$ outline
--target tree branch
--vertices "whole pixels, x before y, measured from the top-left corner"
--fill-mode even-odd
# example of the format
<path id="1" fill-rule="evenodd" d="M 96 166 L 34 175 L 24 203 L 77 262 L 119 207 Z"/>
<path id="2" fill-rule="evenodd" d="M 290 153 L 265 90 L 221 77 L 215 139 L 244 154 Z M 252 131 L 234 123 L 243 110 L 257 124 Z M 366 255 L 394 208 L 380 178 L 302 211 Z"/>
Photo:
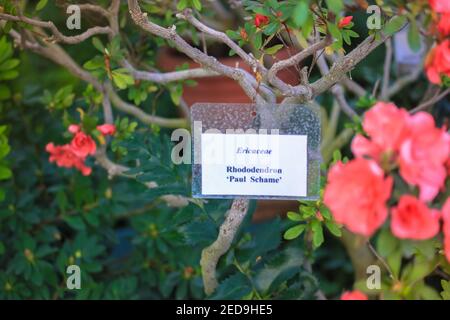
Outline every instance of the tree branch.
<path id="1" fill-rule="evenodd" d="M 222 225 L 221 225 L 218 237 L 216 241 L 202 251 L 200 263 L 202 269 L 202 273 L 205 293 L 208 295 L 212 294 L 218 286 L 218 282 L 216 276 L 216 267 L 220 257 L 228 251 L 237 232 L 248 210 L 249 201 L 245 199 L 235 199 Z"/>
<path id="2" fill-rule="evenodd" d="M 388 90 L 389 88 L 390 74 L 392 62 L 392 56 L 393 52 L 392 47 L 392 41 L 391 39 L 387 39 L 385 43 L 386 50 L 385 57 L 383 73 L 383 78 L 380 99 L 383 100 L 387 99 Z"/>
<path id="3" fill-rule="evenodd" d="M 128 0 L 128 4 L 131 16 L 134 22 L 145 31 L 149 33 L 160 37 L 168 41 L 172 41 L 177 50 L 184 53 L 193 60 L 203 66 L 203 67 L 224 75 L 237 81 L 251 100 L 263 103 L 266 101 L 257 93 L 255 88 L 249 80 L 246 73 L 242 69 L 229 67 L 219 62 L 216 58 L 209 56 L 196 48 L 187 43 L 184 39 L 177 34 L 175 26 L 166 29 L 148 20 L 146 13 L 142 13 L 137 0 Z"/>
<path id="4" fill-rule="evenodd" d="M 51 38 L 45 40 L 50 41 L 54 40 L 57 42 L 62 42 L 68 44 L 76 44 L 80 43 L 93 36 L 99 34 L 112 34 L 112 29 L 108 26 L 103 27 L 97 26 L 90 28 L 81 34 L 74 36 L 66 36 L 60 32 L 53 22 L 49 21 L 42 21 L 29 18 L 25 16 L 17 16 L 1 13 L 0 14 L 0 20 L 3 20 L 17 22 L 23 22 L 30 25 L 41 28 L 50 29 L 53 35 L 53 39 Z"/>

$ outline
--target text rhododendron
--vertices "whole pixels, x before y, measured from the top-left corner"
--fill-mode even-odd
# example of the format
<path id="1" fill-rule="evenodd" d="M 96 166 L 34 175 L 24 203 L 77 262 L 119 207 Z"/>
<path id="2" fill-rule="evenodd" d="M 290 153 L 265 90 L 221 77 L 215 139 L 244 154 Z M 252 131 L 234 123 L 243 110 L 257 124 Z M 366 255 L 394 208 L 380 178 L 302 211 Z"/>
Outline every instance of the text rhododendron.
<path id="1" fill-rule="evenodd" d="M 336 221 L 346 226 L 350 231 L 367 236 L 371 236 L 384 222 L 389 214 L 386 206 L 386 202 L 390 197 L 393 181 L 391 177 L 386 178 L 383 171 L 375 161 L 358 158 L 345 164 L 339 162 L 332 167 L 328 175 L 328 184 L 325 190 L 324 201 L 331 211 Z"/>
<path id="2" fill-rule="evenodd" d="M 55 162 L 58 166 L 68 168 L 75 168 L 80 171 L 84 175 L 90 175 L 92 171 L 91 167 L 86 167 L 85 162 L 87 157 L 96 153 L 97 145 L 91 136 L 82 131 L 81 126 L 73 124 L 68 127 L 69 132 L 74 135 L 70 143 L 59 146 L 55 146 L 54 143 L 48 143 L 45 150 L 50 153 L 49 162 Z M 112 135 L 115 133 L 116 129 L 114 125 L 106 124 L 97 127 L 97 130 L 104 135 Z"/>
<path id="3" fill-rule="evenodd" d="M 440 225 L 439 221 L 440 219 L 440 215 L 439 211 L 433 209 L 429 209 L 425 204 L 416 198 L 410 195 L 403 195 L 400 199 L 398 205 L 392 209 L 391 228 L 392 232 L 396 237 L 404 239 L 425 240 L 434 237 L 439 231 Z"/>

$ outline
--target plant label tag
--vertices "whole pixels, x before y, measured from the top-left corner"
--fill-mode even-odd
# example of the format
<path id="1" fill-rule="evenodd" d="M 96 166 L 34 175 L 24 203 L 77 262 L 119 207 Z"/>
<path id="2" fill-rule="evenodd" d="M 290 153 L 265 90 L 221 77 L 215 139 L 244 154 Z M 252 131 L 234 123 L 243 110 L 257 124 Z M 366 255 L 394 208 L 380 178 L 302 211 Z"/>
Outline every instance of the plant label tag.
<path id="1" fill-rule="evenodd" d="M 234 195 L 257 196 L 274 196 L 305 197 L 307 193 L 307 135 L 242 134 L 214 134 L 203 133 L 201 138 L 202 160 L 202 194 L 207 195 Z"/>
<path id="2" fill-rule="evenodd" d="M 315 200 L 319 198 L 320 186 L 320 141 L 321 131 L 318 110 L 308 105 L 285 105 L 269 104 L 265 105 L 245 104 L 194 104 L 191 109 L 191 117 L 193 134 L 192 193 L 195 198 L 233 198 L 237 197 L 255 199 L 292 199 Z"/>

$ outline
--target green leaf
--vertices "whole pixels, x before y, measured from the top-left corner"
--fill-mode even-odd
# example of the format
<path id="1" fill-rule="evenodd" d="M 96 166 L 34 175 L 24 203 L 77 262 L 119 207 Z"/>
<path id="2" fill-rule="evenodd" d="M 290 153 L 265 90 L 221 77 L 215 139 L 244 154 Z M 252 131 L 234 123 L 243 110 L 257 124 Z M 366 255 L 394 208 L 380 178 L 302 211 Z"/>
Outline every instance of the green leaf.
<path id="1" fill-rule="evenodd" d="M 37 3 L 36 7 L 36 11 L 39 11 L 43 9 L 47 4 L 48 0 L 41 0 Z"/>
<path id="2" fill-rule="evenodd" d="M 441 284 L 443 291 L 441 293 L 442 298 L 445 300 L 450 300 L 450 281 L 447 281 L 443 279 L 441 280 Z"/>
<path id="3" fill-rule="evenodd" d="M 399 246 L 399 241 L 393 236 L 388 228 L 384 228 L 380 233 L 377 239 L 376 246 L 378 252 L 381 256 L 386 257 L 387 257 L 393 253 Z"/>
<path id="4" fill-rule="evenodd" d="M 0 84 L 0 101 L 2 100 L 6 100 L 10 98 L 11 96 L 11 90 L 5 85 Z"/>
<path id="5" fill-rule="evenodd" d="M 180 0 L 177 5 L 177 10 L 181 11 L 185 9 L 188 5 L 188 0 Z"/>
<path id="6" fill-rule="evenodd" d="M 4 254 L 5 250 L 5 246 L 4 246 L 3 242 L 0 241 L 0 256 Z"/>
<path id="7" fill-rule="evenodd" d="M 411 19 L 408 31 L 408 42 L 410 47 L 414 52 L 418 52 L 420 50 L 421 46 L 421 40 L 419 30 L 416 22 L 415 19 Z"/>
<path id="8" fill-rule="evenodd" d="M 303 220 L 302 216 L 298 213 L 290 211 L 290 212 L 287 213 L 288 220 L 289 219 L 293 221 L 301 221 Z"/>
<path id="9" fill-rule="evenodd" d="M 251 285 L 248 279 L 243 273 L 237 273 L 222 281 L 219 285 L 215 292 L 209 299 L 216 300 L 236 300 L 241 299 L 249 294 L 252 290 Z"/>
<path id="10" fill-rule="evenodd" d="M 315 220 L 311 222 L 311 229 L 313 233 L 313 247 L 316 248 L 320 247 L 324 240 L 322 225 L 319 220 Z"/>
<path id="11" fill-rule="evenodd" d="M 71 227 L 76 230 L 80 231 L 84 231 L 85 229 L 85 225 L 83 220 L 80 216 L 76 215 L 72 216 L 65 216 L 63 220 Z"/>
<path id="12" fill-rule="evenodd" d="M 299 248 L 289 247 L 288 248 L 276 256 L 266 263 L 263 268 L 259 270 L 255 276 L 255 284 L 258 290 L 263 293 L 268 293 L 279 288 L 278 287 L 301 272 L 304 259 L 303 253 Z"/>
<path id="13" fill-rule="evenodd" d="M 328 7 L 337 17 L 344 8 L 344 5 L 342 0 L 326 0 L 327 7 Z"/>
<path id="14" fill-rule="evenodd" d="M 12 176 L 12 172 L 9 168 L 4 166 L 0 166 L 0 180 L 4 180 L 8 179 Z"/>
<path id="15" fill-rule="evenodd" d="M 201 11 L 202 7 L 202 5 L 200 1 L 201 0 L 191 0 L 194 8 L 198 11 Z"/>
<path id="16" fill-rule="evenodd" d="M 105 48 L 103 44 L 99 38 L 98 37 L 94 37 L 92 40 L 92 42 L 95 48 L 103 54 L 105 53 Z"/>
<path id="17" fill-rule="evenodd" d="M 396 16 L 387 22 L 384 28 L 384 33 L 387 35 L 392 35 L 401 30 L 401 29 L 405 24 L 407 21 L 407 17 L 405 16 Z"/>
<path id="18" fill-rule="evenodd" d="M 283 48 L 283 45 L 282 44 L 278 44 L 264 50 L 265 53 L 271 55 L 275 55 L 279 50 Z"/>
<path id="19" fill-rule="evenodd" d="M 293 20 L 295 24 L 297 27 L 301 27 L 307 22 L 309 15 L 309 9 L 308 4 L 304 1 L 300 1 L 296 6 L 294 9 L 293 16 Z"/>
<path id="20" fill-rule="evenodd" d="M 0 64 L 0 71 L 5 71 L 10 70 L 18 66 L 20 62 L 20 60 L 18 59 L 9 59 Z"/>
<path id="21" fill-rule="evenodd" d="M 341 237 L 342 233 L 340 227 L 339 229 L 338 225 L 332 222 L 328 221 L 326 221 L 325 224 L 328 230 L 334 235 L 338 237 Z"/>
<path id="22" fill-rule="evenodd" d="M 295 226 L 288 229 L 284 234 L 284 239 L 288 240 L 292 240 L 296 238 L 306 229 L 306 225 L 305 224 L 301 224 L 296 226 Z"/>
<path id="23" fill-rule="evenodd" d="M 258 32 L 258 33 L 255 34 L 254 43 L 253 41 L 254 46 L 256 49 L 260 49 L 262 44 L 262 34 Z"/>
<path id="24" fill-rule="evenodd" d="M 134 80 L 132 76 L 130 75 L 126 69 L 124 69 L 120 68 L 113 71 L 112 72 L 112 77 L 115 84 L 119 89 L 125 89 L 129 86 L 134 84 Z"/>

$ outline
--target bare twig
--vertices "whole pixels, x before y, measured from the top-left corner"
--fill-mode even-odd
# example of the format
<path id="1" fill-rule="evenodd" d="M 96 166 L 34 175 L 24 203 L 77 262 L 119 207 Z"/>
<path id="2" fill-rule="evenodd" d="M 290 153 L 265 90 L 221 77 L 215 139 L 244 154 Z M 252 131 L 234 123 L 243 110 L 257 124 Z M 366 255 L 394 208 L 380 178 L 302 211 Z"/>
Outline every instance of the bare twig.
<path id="1" fill-rule="evenodd" d="M 415 108 L 411 110 L 410 109 L 410 113 L 416 113 L 420 111 L 424 110 L 432 106 L 436 103 L 438 102 L 449 94 L 450 94 L 450 88 L 448 88 L 438 94 L 437 94 L 433 97 L 427 101 L 421 104 Z"/>
<path id="2" fill-rule="evenodd" d="M 103 27 L 97 26 L 90 28 L 81 34 L 74 36 L 66 36 L 59 31 L 52 21 L 42 21 L 29 18 L 25 16 L 17 16 L 1 13 L 0 14 L 0 20 L 3 20 L 17 22 L 23 22 L 30 25 L 41 28 L 50 29 L 53 35 L 53 37 L 45 40 L 52 42 L 51 41 L 61 42 L 69 44 L 78 44 L 95 35 L 102 34 L 111 34 L 112 32 L 111 28 L 108 26 Z"/>
<path id="3" fill-rule="evenodd" d="M 387 39 L 385 43 L 386 50 L 385 57 L 383 74 L 383 78 L 381 91 L 380 98 L 381 100 L 385 100 L 387 97 L 389 86 L 390 77 L 390 73 L 392 62 L 392 57 L 393 53 L 392 46 L 392 41 L 391 39 Z"/>

